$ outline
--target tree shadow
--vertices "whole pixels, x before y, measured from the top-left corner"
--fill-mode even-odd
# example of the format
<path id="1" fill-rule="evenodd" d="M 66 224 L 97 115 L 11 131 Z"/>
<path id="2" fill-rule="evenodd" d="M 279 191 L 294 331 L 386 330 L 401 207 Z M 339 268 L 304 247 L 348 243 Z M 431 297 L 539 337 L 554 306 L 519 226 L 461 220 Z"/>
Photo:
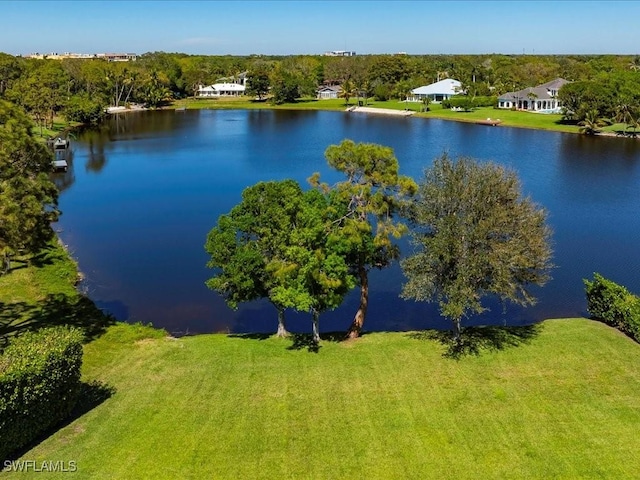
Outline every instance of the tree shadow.
<path id="1" fill-rule="evenodd" d="M 81 382 L 79 396 L 75 406 L 67 418 L 44 432 L 28 444 L 21 448 L 12 452 L 4 459 L 0 458 L 0 461 L 14 461 L 20 458 L 43 441 L 60 430 L 66 427 L 76 420 L 101 404 L 115 394 L 116 388 L 109 385 L 96 380 L 87 382 Z"/>
<path id="2" fill-rule="evenodd" d="M 238 333 L 236 334 L 228 334 L 227 336 L 230 338 L 248 339 L 253 340 L 258 340 L 262 341 L 271 338 L 275 334 L 267 333 Z"/>
<path id="3" fill-rule="evenodd" d="M 313 353 L 318 353 L 322 347 L 317 343 L 313 340 L 313 336 L 310 334 L 304 334 L 294 333 L 289 336 L 292 340 L 292 344 L 286 350 L 300 350 L 307 349 L 308 352 Z"/>
<path id="4" fill-rule="evenodd" d="M 432 330 L 409 333 L 410 338 L 421 340 L 434 340 L 445 346 L 444 357 L 458 360 L 463 357 L 473 355 L 478 356 L 483 351 L 498 351 L 528 343 L 534 338 L 538 336 L 542 329 L 542 324 L 531 324 L 533 325 L 508 327 L 498 326 L 466 327 L 462 331 L 460 342 L 456 341 L 450 331 L 440 331 Z"/>
<path id="5" fill-rule="evenodd" d="M 293 333 L 289 335 L 293 343 L 286 350 L 299 350 L 306 349 L 312 353 L 318 353 L 322 347 L 321 345 L 314 342 L 311 334 L 307 333 Z M 348 338 L 345 332 L 339 331 L 341 332 L 325 332 L 320 335 L 321 341 L 336 343 L 340 343 L 344 342 L 353 341 L 353 339 Z"/>
<path id="6" fill-rule="evenodd" d="M 31 256 L 29 261 L 25 262 L 34 266 L 38 268 L 53 264 L 55 260 L 60 257 L 51 256 L 52 246 L 46 246 L 37 253 Z"/>
<path id="7" fill-rule="evenodd" d="M 99 309 L 89 298 L 82 296 L 70 296 L 63 294 L 50 294 L 42 301 L 32 304 L 23 302 L 9 303 L 0 302 L 0 349 L 4 348 L 12 336 L 31 330 L 60 325 L 74 326 L 82 330 L 86 341 L 91 341 L 103 333 L 108 326 L 115 324 L 115 318 Z"/>

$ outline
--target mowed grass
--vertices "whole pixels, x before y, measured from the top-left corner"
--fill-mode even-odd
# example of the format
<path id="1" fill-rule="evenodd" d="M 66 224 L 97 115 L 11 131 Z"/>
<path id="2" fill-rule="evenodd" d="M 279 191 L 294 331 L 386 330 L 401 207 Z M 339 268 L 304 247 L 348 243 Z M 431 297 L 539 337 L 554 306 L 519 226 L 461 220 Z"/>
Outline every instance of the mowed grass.
<path id="1" fill-rule="evenodd" d="M 292 348 L 292 340 L 208 335 L 172 339 L 146 327 L 117 324 L 101 337 L 85 346 L 84 380 L 99 380 L 115 388 L 115 393 L 103 403 L 49 437 L 23 456 L 22 460 L 76 460 L 78 469 L 73 478 L 110 479 L 203 479 L 396 479 L 589 478 L 634 479 L 640 470 L 640 346 L 611 328 L 588 319 L 544 321 L 538 335 L 523 345 L 455 359 L 443 357 L 443 346 L 432 340 L 419 339 L 407 333 L 373 333 L 353 342 L 323 341 L 319 353 Z M 7 473 L 5 478 L 30 478 L 25 474 Z"/>
<path id="2" fill-rule="evenodd" d="M 66 251 L 61 243 L 55 240 L 37 254 L 16 257 L 12 259 L 10 272 L 0 276 L 0 349 L 5 346 L 8 340 L 14 335 L 23 331 L 61 324 L 69 324 L 81 328 L 88 338 L 98 335 L 106 325 L 113 323 L 113 319 L 104 315 L 90 300 L 79 293 L 74 286 L 79 278 L 76 264 Z"/>
<path id="3" fill-rule="evenodd" d="M 77 296 L 78 294 L 74 287 L 78 276 L 77 267 L 75 263 L 64 250 L 63 246 L 57 241 L 52 241 L 49 246 L 36 255 L 12 257 L 11 268 L 8 274 L 0 275 L 0 303 L 25 303 L 32 304 L 44 300 L 47 295 L 56 294 L 62 294 L 70 296 Z"/>
<path id="4" fill-rule="evenodd" d="M 467 122 L 475 122 L 489 118 L 502 120 L 500 126 L 538 129 L 570 133 L 578 133 L 578 126 L 561 123 L 562 116 L 558 114 L 541 114 L 524 111 L 515 111 L 490 107 L 480 107 L 468 112 L 459 112 L 443 108 L 441 104 L 430 103 L 428 112 L 420 112 L 423 107 L 422 103 L 412 102 L 408 103 L 394 99 L 386 101 L 378 101 L 370 97 L 367 101 L 367 107 L 400 110 L 413 110 L 416 117 L 440 119 Z M 260 109 L 345 111 L 347 107 L 357 105 L 357 98 L 351 98 L 346 106 L 344 98 L 325 100 L 309 99 L 302 99 L 294 103 L 288 103 L 280 105 L 274 105 L 267 101 L 259 102 L 247 97 L 231 97 L 216 99 L 195 99 L 191 98 L 175 101 L 171 108 L 177 107 L 191 109 Z"/>

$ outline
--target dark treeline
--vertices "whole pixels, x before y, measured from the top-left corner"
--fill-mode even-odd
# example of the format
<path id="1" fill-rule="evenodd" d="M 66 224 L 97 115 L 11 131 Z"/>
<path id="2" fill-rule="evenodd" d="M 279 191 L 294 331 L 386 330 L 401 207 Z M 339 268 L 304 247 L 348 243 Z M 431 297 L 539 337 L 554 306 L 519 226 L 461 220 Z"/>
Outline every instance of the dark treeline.
<path id="1" fill-rule="evenodd" d="M 98 59 L 43 60 L 22 58 L 0 53 L 0 97 L 22 105 L 42 127 L 50 124 L 55 116 L 61 114 L 70 120 L 86 123 L 98 122 L 106 106 L 120 106 L 136 102 L 154 108 L 175 99 L 194 96 L 199 86 L 236 78 L 245 71 L 248 76 L 248 94 L 261 98 L 268 95 L 276 103 L 290 102 L 302 97 L 314 97 L 317 86 L 325 84 L 342 84 L 344 97 L 362 95 L 382 100 L 405 97 L 411 89 L 445 78 L 454 78 L 462 82 L 464 91 L 471 96 L 498 96 L 507 92 L 538 85 L 558 77 L 574 82 L 563 97 L 568 121 L 579 122 L 595 111 L 599 117 L 616 118 L 626 121 L 637 118 L 640 105 L 640 57 L 625 55 L 365 55 L 346 57 L 333 57 L 317 55 L 271 56 L 212 56 L 157 52 L 142 54 L 136 62 L 108 62 Z"/>

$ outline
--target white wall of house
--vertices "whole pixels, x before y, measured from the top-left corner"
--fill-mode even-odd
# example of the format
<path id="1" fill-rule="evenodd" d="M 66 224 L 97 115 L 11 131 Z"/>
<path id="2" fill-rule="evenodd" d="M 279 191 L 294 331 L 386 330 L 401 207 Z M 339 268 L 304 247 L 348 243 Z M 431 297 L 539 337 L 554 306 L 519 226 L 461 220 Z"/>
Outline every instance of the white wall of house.
<path id="1" fill-rule="evenodd" d="M 197 92 L 197 96 L 204 98 L 210 97 L 233 96 L 239 96 L 244 95 L 246 88 L 245 86 L 237 83 L 219 83 L 210 86 L 204 87 L 200 87 Z"/>

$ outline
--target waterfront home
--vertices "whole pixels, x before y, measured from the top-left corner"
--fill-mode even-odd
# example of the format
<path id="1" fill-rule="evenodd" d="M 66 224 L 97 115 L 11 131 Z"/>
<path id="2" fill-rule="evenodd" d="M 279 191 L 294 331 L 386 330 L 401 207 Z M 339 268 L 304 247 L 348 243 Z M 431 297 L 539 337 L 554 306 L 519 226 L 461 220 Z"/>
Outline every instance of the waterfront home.
<path id="1" fill-rule="evenodd" d="M 423 86 L 412 90 L 411 95 L 407 97 L 407 101 L 414 102 L 421 102 L 423 99 L 428 98 L 433 102 L 437 103 L 449 99 L 453 96 L 462 93 L 461 88 L 461 82 L 457 80 L 447 78 L 426 86 Z"/>
<path id="2" fill-rule="evenodd" d="M 342 91 L 341 87 L 337 85 L 333 86 L 322 86 L 318 88 L 316 92 L 317 96 L 317 99 L 323 100 L 330 99 L 338 99 Z"/>
<path id="3" fill-rule="evenodd" d="M 208 86 L 200 86 L 197 91 L 196 96 L 200 98 L 218 97 L 225 96 L 237 96 L 244 95 L 246 88 L 244 85 L 236 83 L 228 83 L 218 83 Z"/>
<path id="4" fill-rule="evenodd" d="M 560 103 L 557 99 L 557 95 L 561 87 L 570 82 L 561 78 L 557 78 L 549 82 L 534 87 L 530 87 L 517 91 L 505 93 L 498 98 L 498 108 L 509 109 L 528 110 L 540 113 L 559 113 L 561 107 Z"/>

